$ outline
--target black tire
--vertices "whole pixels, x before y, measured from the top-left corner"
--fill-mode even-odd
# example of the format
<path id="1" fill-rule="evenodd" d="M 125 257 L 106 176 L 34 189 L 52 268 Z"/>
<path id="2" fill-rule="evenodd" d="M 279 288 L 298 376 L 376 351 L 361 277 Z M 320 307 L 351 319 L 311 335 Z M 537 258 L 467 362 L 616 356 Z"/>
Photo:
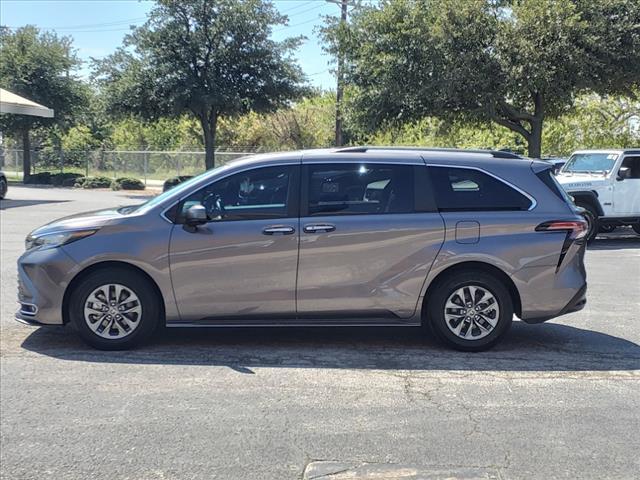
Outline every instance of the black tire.
<path id="1" fill-rule="evenodd" d="M 617 227 L 616 225 L 608 224 L 602 224 L 601 226 L 600 224 L 599 231 L 601 233 L 612 233 Z"/>
<path id="2" fill-rule="evenodd" d="M 513 317 L 513 304 L 511 296 L 506 286 L 494 276 L 486 272 L 473 270 L 459 270 L 447 276 L 435 285 L 432 293 L 427 300 L 426 310 L 427 314 L 426 320 L 437 337 L 447 345 L 457 350 L 474 352 L 486 350 L 492 347 L 501 340 L 511 326 Z M 450 330 L 445 320 L 445 305 L 450 296 L 459 289 L 471 285 L 480 286 L 494 296 L 498 304 L 499 312 L 496 324 L 488 335 L 477 340 L 461 338 Z"/>
<path id="3" fill-rule="evenodd" d="M 636 234 L 640 235 L 640 223 L 637 223 L 632 225 L 632 228 Z"/>
<path id="4" fill-rule="evenodd" d="M 8 189 L 8 185 L 6 179 L 4 178 L 0 178 L 0 199 L 4 199 Z"/>
<path id="5" fill-rule="evenodd" d="M 599 230 L 599 225 L 598 214 L 595 208 L 591 204 L 587 203 L 579 203 L 576 205 L 584 209 L 583 215 L 588 224 L 588 232 L 586 236 L 586 240 L 589 241 L 593 240 L 596 236 Z"/>
<path id="6" fill-rule="evenodd" d="M 90 273 L 75 287 L 69 298 L 68 311 L 70 322 L 83 340 L 92 347 L 102 350 L 122 350 L 131 348 L 136 346 L 150 337 L 160 323 L 162 311 L 159 306 L 161 300 L 147 278 L 136 270 L 120 267 L 106 267 Z M 84 314 L 85 303 L 94 290 L 107 284 L 117 284 L 127 288 L 138 297 L 141 308 L 141 313 L 132 324 L 136 325 L 124 338 L 104 338 L 90 328 Z"/>

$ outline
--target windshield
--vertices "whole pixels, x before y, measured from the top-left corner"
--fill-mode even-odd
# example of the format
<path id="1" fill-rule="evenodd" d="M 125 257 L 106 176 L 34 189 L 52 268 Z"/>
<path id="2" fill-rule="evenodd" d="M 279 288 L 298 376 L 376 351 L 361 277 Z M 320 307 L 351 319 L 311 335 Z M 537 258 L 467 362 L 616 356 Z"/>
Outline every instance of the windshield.
<path id="1" fill-rule="evenodd" d="M 229 165 L 223 165 L 207 171 L 184 182 L 166 191 L 139 205 L 132 207 L 125 207 L 127 211 L 122 211 L 119 213 L 128 214 L 145 209 L 149 209 L 164 202 L 166 199 L 175 195 L 178 199 L 181 195 L 181 193 L 189 189 L 192 185 L 197 183 L 202 180 L 202 179 L 229 167 Z"/>
<path id="2" fill-rule="evenodd" d="M 582 153 L 578 154 L 574 154 L 566 164 L 562 171 L 565 172 L 579 172 L 583 173 L 608 172 L 612 169 L 618 157 L 618 154 L 608 153 Z"/>

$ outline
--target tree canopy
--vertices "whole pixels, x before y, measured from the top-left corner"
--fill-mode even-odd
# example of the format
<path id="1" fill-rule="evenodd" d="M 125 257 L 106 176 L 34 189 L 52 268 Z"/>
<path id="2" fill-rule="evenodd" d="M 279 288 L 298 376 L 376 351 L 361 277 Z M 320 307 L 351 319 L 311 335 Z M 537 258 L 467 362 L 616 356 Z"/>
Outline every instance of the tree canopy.
<path id="1" fill-rule="evenodd" d="M 86 106 L 88 87 L 76 78 L 74 71 L 80 64 L 71 43 L 71 38 L 61 37 L 49 32 L 40 32 L 35 26 L 26 26 L 13 31 L 5 27 L 0 27 L 0 86 L 26 98 L 54 109 L 55 118 L 46 118 L 9 114 L 5 114 L 0 117 L 0 130 L 6 133 L 21 137 L 24 151 L 23 172 L 25 179 L 31 174 L 30 157 L 31 150 L 29 134 L 31 130 L 38 127 L 55 125 L 64 129 L 72 124 L 74 116 Z"/>
<path id="2" fill-rule="evenodd" d="M 525 139 L 531 156 L 540 157 L 543 122 L 548 118 L 555 118 L 571 109 L 576 95 L 588 92 L 604 94 L 630 93 L 632 88 L 640 84 L 640 2 L 634 0 L 439 0 L 385 0 L 380 5 L 354 10 L 351 25 L 332 24 L 324 32 L 333 53 L 346 55 L 349 81 L 354 87 L 353 108 L 359 122 L 373 130 L 385 124 L 418 120 L 430 115 L 446 119 L 492 121 L 515 132 Z"/>
<path id="3" fill-rule="evenodd" d="M 135 29 L 126 37 L 125 45 L 112 55 L 96 63 L 95 78 L 102 90 L 107 103 L 107 111 L 116 114 L 136 114 L 148 119 L 190 112 L 197 118 L 202 128 L 206 153 L 206 168 L 213 168 L 217 127 L 220 116 L 231 116 L 251 111 L 261 112 L 274 110 L 301 95 L 304 76 L 291 55 L 302 39 L 292 38 L 279 42 L 271 39 L 272 27 L 287 23 L 287 18 L 279 14 L 268 0 L 159 0 L 143 26 Z"/>

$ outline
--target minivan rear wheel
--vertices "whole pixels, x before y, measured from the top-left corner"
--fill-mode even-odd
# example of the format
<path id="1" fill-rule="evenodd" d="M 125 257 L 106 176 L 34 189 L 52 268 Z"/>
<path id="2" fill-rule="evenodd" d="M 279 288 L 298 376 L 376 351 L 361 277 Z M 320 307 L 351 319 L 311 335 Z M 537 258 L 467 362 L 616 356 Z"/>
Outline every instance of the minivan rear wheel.
<path id="1" fill-rule="evenodd" d="M 464 351 L 481 351 L 491 348 L 503 337 L 511 326 L 513 315 L 513 303 L 507 287 L 498 279 L 492 275 L 481 271 L 463 270 L 449 275 L 436 285 L 434 291 L 427 300 L 427 320 L 435 334 L 446 344 L 456 349 Z"/>
<path id="2" fill-rule="evenodd" d="M 119 350 L 131 348 L 148 338 L 156 328 L 161 314 L 157 294 L 147 278 L 135 270 L 123 268 L 107 268 L 88 273 L 71 293 L 69 303 L 69 318 L 81 338 L 87 343 L 95 348 L 103 350 Z"/>

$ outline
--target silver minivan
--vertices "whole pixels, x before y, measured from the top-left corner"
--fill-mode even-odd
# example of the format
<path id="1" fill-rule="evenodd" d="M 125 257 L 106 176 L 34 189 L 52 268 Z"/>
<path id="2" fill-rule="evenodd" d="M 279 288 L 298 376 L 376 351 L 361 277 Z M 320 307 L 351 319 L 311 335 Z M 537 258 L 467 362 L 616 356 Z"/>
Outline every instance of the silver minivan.
<path id="1" fill-rule="evenodd" d="M 292 326 L 428 326 L 442 340 L 456 349 L 473 351 L 489 348 L 505 335 L 515 315 L 527 323 L 538 323 L 585 307 L 586 275 L 583 263 L 586 223 L 553 177 L 551 165 L 504 152 L 355 147 L 259 155 L 232 162 L 187 181 L 141 205 L 87 213 L 57 220 L 32 232 L 26 239 L 26 251 L 19 260 L 19 321 L 39 325 L 70 324 L 87 343 L 99 349 L 127 349 L 148 338 L 157 327 Z"/>

